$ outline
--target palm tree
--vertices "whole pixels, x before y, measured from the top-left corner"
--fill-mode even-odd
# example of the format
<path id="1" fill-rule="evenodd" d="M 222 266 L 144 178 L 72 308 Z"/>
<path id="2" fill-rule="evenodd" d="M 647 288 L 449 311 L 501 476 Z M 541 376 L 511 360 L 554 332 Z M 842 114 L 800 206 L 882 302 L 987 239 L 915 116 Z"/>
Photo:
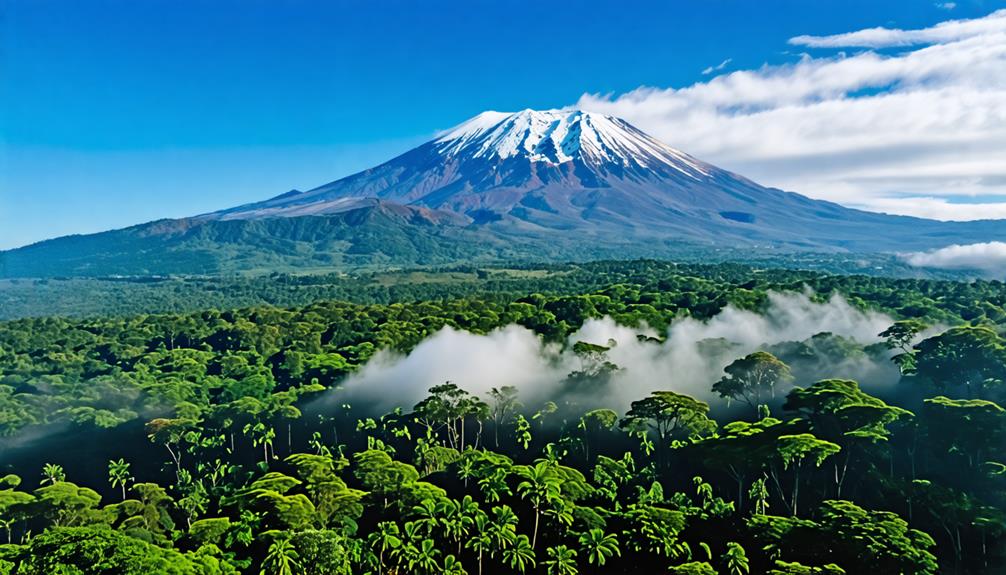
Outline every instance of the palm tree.
<path id="1" fill-rule="evenodd" d="M 551 500 L 552 505 L 542 513 L 555 522 L 560 531 L 571 526 L 574 520 L 572 512 L 573 504 L 566 501 L 560 497 L 556 497 Z"/>
<path id="2" fill-rule="evenodd" d="M 440 571 L 441 575 L 467 575 L 467 572 L 460 561 L 453 555 L 447 555 L 444 559 L 443 567 Z"/>
<path id="3" fill-rule="evenodd" d="M 477 473 L 474 460 L 471 454 L 476 453 L 470 449 L 465 451 L 465 453 L 462 459 L 458 463 L 458 477 L 463 479 L 465 488 L 467 488 L 469 479 L 476 477 Z"/>
<path id="4" fill-rule="evenodd" d="M 516 526 L 518 522 L 518 518 L 511 508 L 507 505 L 495 506 L 492 510 L 494 517 L 487 530 L 493 545 L 493 554 L 497 550 L 503 550 L 509 547 L 514 541 L 516 537 Z"/>
<path id="5" fill-rule="evenodd" d="M 263 450 L 263 463 L 267 465 L 270 458 L 270 453 L 275 435 L 275 430 L 261 422 L 253 424 L 249 423 L 244 426 L 243 433 L 251 436 L 253 446 L 257 447 L 261 446 Z"/>
<path id="6" fill-rule="evenodd" d="M 493 472 L 479 479 L 478 482 L 480 488 L 483 492 L 487 501 L 491 503 L 499 502 L 503 495 L 510 495 L 511 493 L 506 481 L 507 473 L 505 469 L 495 469 Z"/>
<path id="7" fill-rule="evenodd" d="M 479 508 L 478 502 L 473 499 L 471 495 L 465 495 L 460 502 L 457 502 L 458 508 L 462 515 L 472 518 L 472 519 L 482 511 Z"/>
<path id="8" fill-rule="evenodd" d="M 439 521 L 439 516 L 437 502 L 430 498 L 422 500 L 420 504 L 413 506 L 412 511 L 412 516 L 415 517 L 414 522 L 416 525 L 422 528 L 426 535 L 432 536 L 434 529 Z"/>
<path id="9" fill-rule="evenodd" d="M 43 467 L 41 484 L 47 484 L 45 483 L 53 484 L 59 482 L 65 481 L 66 475 L 63 467 L 57 464 L 47 463 Z"/>
<path id="10" fill-rule="evenodd" d="M 477 555 L 479 568 L 477 574 L 482 575 L 483 558 L 483 554 L 491 552 L 494 548 L 492 539 L 489 534 L 489 520 L 486 514 L 481 512 L 474 517 L 475 525 L 474 535 L 465 543 L 465 547 L 474 551 Z"/>
<path id="11" fill-rule="evenodd" d="M 465 512 L 474 505 L 477 511 L 477 504 L 466 494 L 465 500 L 459 503 L 449 499 L 442 500 L 436 507 L 439 514 L 445 537 L 457 543 L 457 554 L 460 555 L 462 541 L 469 533 L 474 522 L 473 515 Z"/>
<path id="12" fill-rule="evenodd" d="M 559 481 L 554 472 L 552 463 L 544 459 L 533 466 L 525 466 L 515 467 L 517 474 L 525 479 L 516 487 L 522 498 L 530 501 L 535 512 L 535 521 L 532 539 L 532 548 L 536 548 L 536 542 L 541 511 L 545 504 L 559 496 Z"/>
<path id="13" fill-rule="evenodd" d="M 129 470 L 130 464 L 121 458 L 116 461 L 110 459 L 108 469 L 109 479 L 113 489 L 120 486 L 122 494 L 122 499 L 125 500 L 126 496 L 126 486 L 132 479 Z"/>
<path id="14" fill-rule="evenodd" d="M 615 555 L 620 556 L 620 550 L 616 536 L 612 534 L 605 534 L 601 528 L 594 528 L 580 535 L 579 541 L 588 558 L 588 563 L 593 564 L 596 562 L 598 566 L 603 566 L 609 558 Z"/>
<path id="15" fill-rule="evenodd" d="M 517 569 L 522 575 L 527 568 L 535 566 L 535 553 L 527 536 L 521 533 L 515 540 L 511 548 L 503 550 L 503 558 L 505 562 L 509 564 L 511 568 Z"/>
<path id="16" fill-rule="evenodd" d="M 434 573 L 439 571 L 439 567 L 437 559 L 440 553 L 435 547 L 434 541 L 430 539 L 423 539 L 418 546 L 410 546 L 415 551 L 408 560 L 407 564 L 410 571 L 422 573 Z"/>
<path id="17" fill-rule="evenodd" d="M 575 560 L 577 552 L 564 545 L 548 548 L 547 552 L 549 559 L 544 562 L 548 575 L 576 575 L 578 571 Z"/>
<path id="18" fill-rule="evenodd" d="M 270 546 L 261 567 L 260 575 L 294 575 L 295 571 L 300 569 L 299 556 L 289 539 L 277 539 Z"/>
<path id="19" fill-rule="evenodd" d="M 436 549 L 434 540 L 423 537 L 424 528 L 417 522 L 407 522 L 404 526 L 404 539 L 401 545 L 392 550 L 392 554 L 397 558 L 399 565 L 409 573 L 435 573 L 439 568 L 437 561 L 440 551 Z"/>
<path id="20" fill-rule="evenodd" d="M 387 551 L 397 549 L 401 544 L 400 532 L 397 524 L 391 521 L 379 522 L 375 531 L 368 536 L 368 541 L 372 549 L 375 549 L 378 555 L 378 575 L 382 575 L 384 564 L 384 556 Z"/>

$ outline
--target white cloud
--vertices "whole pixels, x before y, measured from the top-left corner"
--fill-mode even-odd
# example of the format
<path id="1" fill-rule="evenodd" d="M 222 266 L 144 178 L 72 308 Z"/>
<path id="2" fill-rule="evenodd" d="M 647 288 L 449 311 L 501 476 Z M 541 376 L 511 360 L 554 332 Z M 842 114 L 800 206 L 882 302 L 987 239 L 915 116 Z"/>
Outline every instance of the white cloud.
<path id="1" fill-rule="evenodd" d="M 727 58 L 717 65 L 705 68 L 702 72 L 703 75 L 707 75 L 711 74 L 715 72 L 721 71 L 728 65 L 732 62 L 732 58 Z"/>
<path id="2" fill-rule="evenodd" d="M 1006 10 L 1002 9 L 980 19 L 947 21 L 923 30 L 872 29 L 831 36 L 800 36 L 790 40 L 791 44 L 817 48 L 872 48 L 852 54 L 803 55 L 793 63 L 729 72 L 686 87 L 666 89 L 643 87 L 619 96 L 583 94 L 577 107 L 622 117 L 673 146 L 762 183 L 857 207 L 945 219 L 969 219 L 1006 216 L 1004 206 L 980 198 L 1006 195 Z M 901 47 L 899 52 L 872 50 Z"/>
<path id="3" fill-rule="evenodd" d="M 1002 20 L 1006 18 L 1006 11 L 1001 10 L 984 18 L 955 20 L 944 22 L 929 28 L 918 30 L 906 30 L 878 27 L 849 33 L 826 36 L 798 36 L 790 39 L 789 44 L 820 48 L 825 47 L 867 47 L 872 48 L 909 46 L 927 44 L 945 43 L 1002 31 Z"/>
<path id="4" fill-rule="evenodd" d="M 949 269 L 972 269 L 981 270 L 1000 277 L 1006 272 L 1006 243 L 1000 242 L 989 242 L 963 245 L 953 245 L 933 251 L 904 254 L 903 259 L 911 265 L 919 267 L 927 267 Z"/>
<path id="5" fill-rule="evenodd" d="M 937 8 L 945 10 L 950 11 L 954 10 L 958 5 L 954 2 L 940 2 L 935 4 Z"/>

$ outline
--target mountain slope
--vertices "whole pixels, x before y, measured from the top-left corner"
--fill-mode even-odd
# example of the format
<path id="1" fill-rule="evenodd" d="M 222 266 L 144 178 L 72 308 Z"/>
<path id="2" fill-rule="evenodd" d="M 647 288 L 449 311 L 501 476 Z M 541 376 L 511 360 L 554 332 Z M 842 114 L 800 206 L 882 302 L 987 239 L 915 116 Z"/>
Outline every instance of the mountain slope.
<path id="1" fill-rule="evenodd" d="M 374 168 L 301 193 L 290 194 L 221 212 L 218 217 L 239 218 L 318 210 L 346 198 L 378 197 L 393 202 L 450 211 L 470 217 L 474 222 L 505 234 L 553 236 L 556 231 L 573 231 L 601 238 L 686 240 L 704 244 L 734 244 L 826 250 L 845 249 L 873 251 L 922 249 L 981 238 L 1002 237 L 1006 227 L 1000 222 L 946 223 L 866 212 L 759 185 L 743 177 L 711 165 L 669 147 L 619 119 L 578 111 L 524 111 L 513 114 L 485 112 L 419 147 Z"/>
<path id="2" fill-rule="evenodd" d="M 478 255 L 487 242 L 462 241 L 459 235 L 463 229 L 451 223 L 464 220 L 453 214 L 398 205 L 372 199 L 354 202 L 354 206 L 323 216 L 222 220 L 209 220 L 199 217 L 174 220 L 162 220 L 98 234 L 57 238 L 0 254 L 0 277 L 19 277 L 197 274 L 244 271 L 267 271 L 376 265 L 406 265 L 447 263 Z"/>
<path id="3" fill-rule="evenodd" d="M 903 252 L 981 241 L 1006 240 L 1006 223 L 998 221 L 948 223 L 865 212 L 763 186 L 675 150 L 619 119 L 574 110 L 524 111 L 512 114 L 486 112 L 381 165 L 305 192 L 289 192 L 274 198 L 190 218 L 160 221 L 89 236 L 70 236 L 0 253 L 0 277 L 26 276 L 193 273 L 420 264 L 507 259 L 584 259 L 594 257 L 676 256 L 698 250 L 759 250 L 767 252 Z"/>

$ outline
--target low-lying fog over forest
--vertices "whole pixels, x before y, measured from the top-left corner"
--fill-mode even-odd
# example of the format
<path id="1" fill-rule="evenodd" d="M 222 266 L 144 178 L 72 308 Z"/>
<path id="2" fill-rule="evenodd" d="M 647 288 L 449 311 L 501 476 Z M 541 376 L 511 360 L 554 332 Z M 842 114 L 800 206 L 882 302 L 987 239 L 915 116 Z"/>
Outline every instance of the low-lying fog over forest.
<path id="1" fill-rule="evenodd" d="M 410 407 L 426 396 L 428 387 L 448 380 L 483 398 L 494 388 L 514 386 L 526 401 L 556 399 L 586 407 L 610 407 L 624 412 L 632 401 L 660 389 L 688 394 L 716 405 L 726 402 L 710 389 L 732 361 L 761 349 L 785 359 L 795 371 L 796 381 L 809 383 L 825 377 L 855 379 L 874 393 L 897 382 L 900 373 L 890 359 L 894 353 L 883 346 L 880 334 L 896 321 L 878 311 L 853 309 L 841 295 L 835 294 L 823 302 L 812 301 L 810 292 L 767 292 L 765 308 L 754 312 L 728 305 L 709 319 L 675 318 L 666 330 L 653 329 L 644 322 L 635 326 L 621 325 L 609 316 L 588 319 L 563 341 L 548 342 L 523 325 L 511 324 L 480 335 L 446 326 L 421 342 L 405 356 L 390 349 L 378 353 L 331 394 L 331 401 L 354 400 L 377 404 L 380 408 Z M 779 402 L 788 389 L 778 389 Z"/>

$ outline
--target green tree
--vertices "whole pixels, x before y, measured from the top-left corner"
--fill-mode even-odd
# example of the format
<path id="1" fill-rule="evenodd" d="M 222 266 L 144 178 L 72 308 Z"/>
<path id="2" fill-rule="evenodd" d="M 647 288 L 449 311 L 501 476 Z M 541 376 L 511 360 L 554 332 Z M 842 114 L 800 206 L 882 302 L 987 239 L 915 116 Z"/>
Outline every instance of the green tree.
<path id="1" fill-rule="evenodd" d="M 580 535 L 579 540 L 581 549 L 587 555 L 588 563 L 592 564 L 596 563 L 600 567 L 604 566 L 608 559 L 614 555 L 621 555 L 617 537 L 612 534 L 606 534 L 602 529 L 594 528 Z"/>
<path id="2" fill-rule="evenodd" d="M 581 431 L 581 441 L 583 446 L 584 458 L 589 461 L 591 457 L 590 446 L 594 437 L 608 431 L 614 427 L 618 421 L 618 414 L 611 409 L 601 408 L 589 411 L 582 416 L 579 421 L 577 426 Z"/>
<path id="3" fill-rule="evenodd" d="M 565 545 L 560 545 L 547 548 L 548 559 L 543 562 L 546 568 L 547 575 L 576 575 L 578 571 L 576 563 L 577 550 L 569 548 Z"/>
<path id="4" fill-rule="evenodd" d="M 58 482 L 62 482 L 66 480 L 66 475 L 63 467 L 57 464 L 47 463 L 43 467 L 41 484 L 43 485 L 48 484 L 54 484 Z"/>
<path id="5" fill-rule="evenodd" d="M 884 331 L 878 335 L 885 339 L 884 344 L 888 349 L 895 350 L 899 352 L 890 359 L 898 366 L 902 374 L 913 373 L 916 367 L 915 354 L 912 343 L 927 326 L 924 322 L 916 319 L 898 320 Z"/>
<path id="6" fill-rule="evenodd" d="M 460 560 L 454 555 L 447 555 L 439 572 L 442 575 L 467 575 L 467 572 L 464 568 Z"/>
<path id="7" fill-rule="evenodd" d="M 675 437 L 694 437 L 713 431 L 716 426 L 715 422 L 708 418 L 709 405 L 692 397 L 670 391 L 655 391 L 649 397 L 631 403 L 631 407 L 622 421 L 622 427 L 631 429 L 641 425 L 649 425 L 658 435 L 658 455 L 668 448 L 670 440 Z"/>
<path id="8" fill-rule="evenodd" d="M 300 570 L 299 555 L 290 540 L 286 538 L 278 538 L 269 545 L 267 552 L 260 569 L 260 575 L 293 575 Z"/>
<path id="9" fill-rule="evenodd" d="M 891 435 L 890 427 L 897 422 L 907 420 L 914 416 L 911 412 L 891 405 L 862 391 L 856 381 L 842 379 L 830 379 L 817 382 L 806 388 L 795 388 L 788 394 L 784 409 L 795 411 L 810 421 L 815 436 L 839 444 L 844 454 L 834 460 L 834 478 L 836 486 L 836 496 L 841 496 L 843 485 L 854 454 L 866 454 L 870 449 L 882 444 L 886 445 Z"/>
<path id="10" fill-rule="evenodd" d="M 484 555 L 492 553 L 495 548 L 493 540 L 490 534 L 490 521 L 487 515 L 480 513 L 475 516 L 475 528 L 472 536 L 465 542 L 465 547 L 472 550 L 476 553 L 478 564 L 478 574 L 482 574 Z"/>
<path id="11" fill-rule="evenodd" d="M 532 549 L 536 548 L 536 544 L 540 517 L 541 513 L 545 506 L 560 496 L 560 481 L 552 464 L 547 461 L 540 461 L 532 466 L 517 466 L 513 468 L 515 472 L 522 480 L 517 487 L 518 492 L 522 498 L 530 502 L 534 511 L 535 519 L 532 538 Z"/>
<path id="12" fill-rule="evenodd" d="M 108 575 L 236 575 L 238 570 L 224 561 L 198 553 L 181 553 L 172 549 L 160 547 L 111 529 L 106 526 L 95 527 L 63 527 L 50 529 L 33 537 L 19 558 L 18 575 L 75 575 L 79 574 Z"/>
<path id="13" fill-rule="evenodd" d="M 117 460 L 110 460 L 108 467 L 109 480 L 113 489 L 117 487 L 121 489 L 122 500 L 126 500 L 126 488 L 128 484 L 132 479 L 130 472 L 130 464 L 123 459 Z"/>
<path id="14" fill-rule="evenodd" d="M 930 448 L 942 458 L 948 459 L 962 456 L 967 468 L 973 472 L 978 471 L 988 460 L 997 461 L 1006 454 L 1006 411 L 994 402 L 982 400 L 955 400 L 942 396 L 924 400 L 922 412 L 923 420 Z"/>
<path id="15" fill-rule="evenodd" d="M 377 554 L 378 566 L 378 575 L 382 575 L 385 565 L 385 556 L 389 551 L 393 551 L 401 546 L 402 542 L 400 535 L 400 531 L 396 523 L 389 521 L 384 521 L 377 524 L 376 529 L 368 535 L 368 542 L 371 548 Z"/>
<path id="16" fill-rule="evenodd" d="M 517 388 L 513 386 L 503 386 L 499 388 L 491 388 L 489 395 L 492 402 L 490 413 L 493 422 L 494 444 L 495 447 L 499 448 L 499 437 L 501 429 L 512 420 L 515 411 L 521 407 L 518 397 L 519 392 Z"/>
<path id="17" fill-rule="evenodd" d="M 989 327 L 955 327 L 936 336 L 924 340 L 915 346 L 916 354 L 916 372 L 919 378 L 930 382 L 938 389 L 942 390 L 963 387 L 967 398 L 989 399 L 986 395 L 992 390 L 998 388 L 1006 377 L 1006 347 L 1001 337 Z"/>
<path id="18" fill-rule="evenodd" d="M 798 513 L 798 506 L 801 471 L 809 459 L 818 468 L 829 457 L 837 453 L 841 450 L 839 445 L 818 438 L 811 434 L 805 433 L 793 435 L 784 435 L 779 437 L 777 449 L 784 468 L 793 470 L 793 485 L 790 498 L 787 503 L 794 518 Z"/>
<path id="19" fill-rule="evenodd" d="M 519 573 L 523 574 L 528 568 L 533 568 L 536 564 L 534 550 L 527 536 L 522 533 L 515 538 L 513 545 L 503 550 L 502 555 L 503 559 L 512 569 L 516 569 Z"/>
<path id="20" fill-rule="evenodd" d="M 778 389 L 794 380 L 789 366 L 770 353 L 763 351 L 757 351 L 734 361 L 724 369 L 726 375 L 712 386 L 712 390 L 722 397 L 747 403 L 757 415 L 759 407 L 769 398 L 775 398 Z"/>
<path id="21" fill-rule="evenodd" d="M 723 564 L 726 569 L 727 575 L 747 575 L 750 571 L 750 566 L 744 548 L 738 543 L 732 541 L 727 543 L 727 548 L 723 555 Z"/>

